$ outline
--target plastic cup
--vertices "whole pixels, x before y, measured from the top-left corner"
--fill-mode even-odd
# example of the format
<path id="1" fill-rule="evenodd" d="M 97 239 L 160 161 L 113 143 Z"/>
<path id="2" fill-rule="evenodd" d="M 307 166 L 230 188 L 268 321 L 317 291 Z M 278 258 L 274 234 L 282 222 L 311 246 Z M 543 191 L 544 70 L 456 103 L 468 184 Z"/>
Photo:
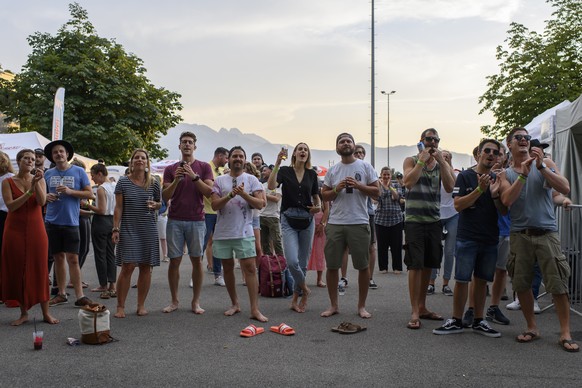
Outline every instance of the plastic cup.
<path id="1" fill-rule="evenodd" d="M 33 332 L 33 339 L 34 349 L 37 350 L 41 350 L 43 345 L 43 335 L 44 335 L 43 331 L 37 331 Z"/>

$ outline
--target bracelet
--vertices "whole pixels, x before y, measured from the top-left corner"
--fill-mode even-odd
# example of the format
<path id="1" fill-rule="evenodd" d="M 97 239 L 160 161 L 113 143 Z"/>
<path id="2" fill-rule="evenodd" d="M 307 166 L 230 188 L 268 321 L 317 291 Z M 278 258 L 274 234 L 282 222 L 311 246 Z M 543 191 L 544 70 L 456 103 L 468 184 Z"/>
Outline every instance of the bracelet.
<path id="1" fill-rule="evenodd" d="M 517 179 L 523 183 L 526 183 L 527 175 L 519 174 Z"/>
<path id="2" fill-rule="evenodd" d="M 230 199 L 234 198 L 234 196 L 232 190 L 231 193 L 230 191 L 228 195 L 227 195 Z"/>
<path id="3" fill-rule="evenodd" d="M 417 163 L 418 165 L 425 166 L 426 165 L 425 162 L 424 162 L 420 160 L 418 160 Z"/>
<path id="4" fill-rule="evenodd" d="M 120 230 L 119 227 L 115 227 L 113 228 L 112 229 L 112 233 L 118 232 L 118 234 Z"/>
<path id="5" fill-rule="evenodd" d="M 33 193 L 31 190 L 29 190 L 25 192 L 26 195 L 30 197 L 31 195 L 32 197 Z"/>
<path id="6" fill-rule="evenodd" d="M 485 193 L 484 192 L 483 188 L 482 190 L 480 186 L 477 186 L 477 191 L 481 194 Z"/>
<path id="7" fill-rule="evenodd" d="M 336 191 L 337 186 L 335 186 L 332 191 L 336 194 L 338 194 L 337 189 Z"/>

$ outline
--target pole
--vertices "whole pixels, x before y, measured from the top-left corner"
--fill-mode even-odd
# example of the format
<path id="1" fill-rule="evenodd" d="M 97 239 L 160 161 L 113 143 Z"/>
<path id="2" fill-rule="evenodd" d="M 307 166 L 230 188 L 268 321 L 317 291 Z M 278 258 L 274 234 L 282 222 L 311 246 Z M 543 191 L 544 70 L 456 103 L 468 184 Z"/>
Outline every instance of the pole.
<path id="1" fill-rule="evenodd" d="M 390 145 L 390 95 L 396 93 L 396 91 L 392 91 L 388 92 L 384 91 L 381 91 L 382 94 L 386 95 L 387 99 L 387 166 L 391 167 L 390 166 L 390 149 L 389 151 Z"/>
<path id="2" fill-rule="evenodd" d="M 371 157 L 370 161 L 371 165 L 375 167 L 375 101 L 375 42 L 374 35 L 375 31 L 374 24 L 374 0 L 371 1 L 372 8 L 371 11 L 371 146 L 370 144 L 371 149 L 370 153 Z"/>

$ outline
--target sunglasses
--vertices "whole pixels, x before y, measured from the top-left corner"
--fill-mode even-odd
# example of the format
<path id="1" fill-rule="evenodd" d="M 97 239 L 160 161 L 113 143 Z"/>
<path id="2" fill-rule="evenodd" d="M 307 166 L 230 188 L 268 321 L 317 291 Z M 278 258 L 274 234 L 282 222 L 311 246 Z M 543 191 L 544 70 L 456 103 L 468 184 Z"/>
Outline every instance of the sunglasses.
<path id="1" fill-rule="evenodd" d="M 423 139 L 426 140 L 427 142 L 431 142 L 435 141 L 433 142 L 438 143 L 440 142 L 440 138 L 431 136 L 427 136 Z"/>
<path id="2" fill-rule="evenodd" d="M 238 178 L 234 177 L 232 179 L 232 189 L 234 189 L 238 186 L 237 179 Z"/>
<path id="3" fill-rule="evenodd" d="M 484 148 L 483 150 L 482 148 L 482 152 L 486 153 L 484 154 L 489 154 L 493 153 L 493 155 L 498 156 L 500 155 L 500 151 L 495 149 L 488 148 Z"/>
<path id="4" fill-rule="evenodd" d="M 529 135 L 524 135 L 516 134 L 518 135 L 514 135 L 513 138 L 518 141 L 522 141 L 520 140 L 525 139 L 526 141 L 530 141 L 531 140 L 531 136 Z"/>

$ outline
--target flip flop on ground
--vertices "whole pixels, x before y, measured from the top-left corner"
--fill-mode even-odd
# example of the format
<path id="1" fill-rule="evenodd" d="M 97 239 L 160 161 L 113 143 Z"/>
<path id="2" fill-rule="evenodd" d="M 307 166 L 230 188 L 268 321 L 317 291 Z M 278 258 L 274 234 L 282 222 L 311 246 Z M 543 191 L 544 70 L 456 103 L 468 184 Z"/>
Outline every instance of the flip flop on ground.
<path id="1" fill-rule="evenodd" d="M 519 338 L 519 336 L 516 337 L 516 341 L 520 343 L 527 343 L 531 342 L 540 338 L 539 334 L 532 331 L 528 331 L 521 333 L 520 336 L 525 338 Z"/>
<path id="2" fill-rule="evenodd" d="M 420 329 L 421 325 L 421 321 L 418 319 L 412 319 L 408 322 L 407 327 L 408 328 L 414 330 Z"/>
<path id="3" fill-rule="evenodd" d="M 338 326 L 334 327 L 331 328 L 331 331 L 334 332 L 340 332 L 345 326 L 350 325 L 352 324 L 348 322 L 341 322 Z"/>
<path id="4" fill-rule="evenodd" d="M 339 331 L 340 334 L 353 334 L 367 330 L 367 328 L 366 327 L 355 324 L 347 323 L 346 325 L 342 327 Z"/>
<path id="5" fill-rule="evenodd" d="M 430 320 L 441 321 L 445 319 L 441 316 L 433 312 L 427 312 L 429 313 L 420 314 L 419 317 L 421 319 Z"/>
<path id="6" fill-rule="evenodd" d="M 270 327 L 270 331 L 286 336 L 290 336 L 295 334 L 295 333 L 294 329 L 284 323 L 279 324 L 281 325 L 276 326 L 272 326 Z"/>
<path id="7" fill-rule="evenodd" d="M 240 336 L 243 337 L 248 338 L 256 336 L 256 335 L 264 333 L 264 328 L 255 326 L 256 325 L 251 324 L 244 329 L 240 332 Z"/>
<path id="8" fill-rule="evenodd" d="M 572 352 L 572 353 L 580 351 L 580 347 L 578 345 L 574 340 L 570 339 L 560 339 L 558 343 L 562 349 L 566 351 L 567 352 Z M 576 344 L 576 348 L 571 347 Z M 570 345 L 570 347 L 566 347 L 565 345 Z"/>

